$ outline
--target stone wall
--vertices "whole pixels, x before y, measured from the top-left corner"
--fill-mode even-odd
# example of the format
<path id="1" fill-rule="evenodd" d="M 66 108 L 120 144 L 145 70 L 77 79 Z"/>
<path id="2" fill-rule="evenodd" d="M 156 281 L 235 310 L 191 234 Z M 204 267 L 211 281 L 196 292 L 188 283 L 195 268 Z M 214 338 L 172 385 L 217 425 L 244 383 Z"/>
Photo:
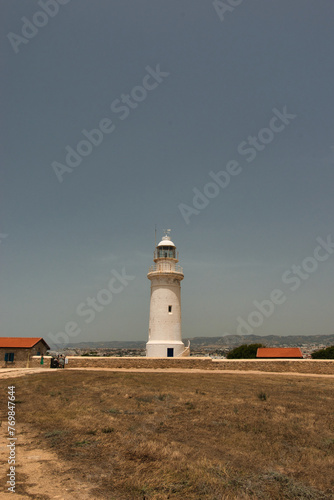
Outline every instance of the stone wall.
<path id="1" fill-rule="evenodd" d="M 265 360 L 250 359 L 248 360 L 213 360 L 213 369 L 224 370 L 260 371 L 263 372 L 288 372 L 316 374 L 327 374 L 334 375 L 334 360 L 314 360 L 310 359 L 294 360 L 289 360 L 279 359 L 275 360 L 271 359 Z"/>
<path id="2" fill-rule="evenodd" d="M 29 361 L 29 368 L 50 368 L 50 364 L 51 362 L 52 356 L 43 356 L 43 365 L 40 364 L 41 358 L 41 356 L 32 356 Z"/>
<path id="3" fill-rule="evenodd" d="M 195 357 L 177 358 L 157 358 L 135 357 L 91 357 L 69 356 L 68 363 L 64 368 L 120 368 L 143 369 L 147 368 L 152 369 L 166 369 L 170 368 L 185 369 L 228 370 L 254 371 L 271 372 L 290 372 L 316 374 L 329 374 L 334 375 L 334 360 L 312 360 L 308 359 L 298 360 L 260 360 L 256 359 L 242 360 L 213 360 L 207 357 L 199 358 Z M 35 356 L 30 359 L 29 367 L 50 367 L 50 356 L 44 356 L 44 365 L 40 365 L 40 356 Z"/>

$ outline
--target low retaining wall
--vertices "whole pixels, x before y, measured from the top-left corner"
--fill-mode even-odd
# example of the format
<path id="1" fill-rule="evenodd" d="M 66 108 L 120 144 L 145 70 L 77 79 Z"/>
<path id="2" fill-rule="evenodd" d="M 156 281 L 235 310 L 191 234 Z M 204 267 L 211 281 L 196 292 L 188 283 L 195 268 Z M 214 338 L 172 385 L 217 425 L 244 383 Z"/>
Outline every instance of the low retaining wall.
<path id="1" fill-rule="evenodd" d="M 32 356 L 29 361 L 29 368 L 50 368 L 50 364 L 51 362 L 52 356 L 48 356 L 46 355 L 44 356 L 43 357 L 43 365 L 41 365 L 41 356 Z"/>
<path id="2" fill-rule="evenodd" d="M 252 359 L 248 360 L 213 360 L 214 369 L 224 370 L 264 371 L 262 372 L 287 372 L 334 375 L 334 360 L 314 360 L 310 359 L 296 360 L 287 360 L 283 359 L 271 360 L 265 360 Z"/>
<path id="3" fill-rule="evenodd" d="M 213 360 L 207 357 L 165 358 L 127 357 L 90 357 L 68 356 L 68 363 L 64 368 L 103 368 L 160 369 L 176 368 L 181 369 L 229 370 L 250 371 L 277 372 L 288 372 L 318 374 L 329 374 L 334 375 L 334 360 L 313 360 L 309 359 L 297 360 L 287 360 L 283 359 L 273 360 L 260 360 L 256 359 L 242 360 Z M 50 356 L 44 356 L 44 364 L 40 366 L 40 356 L 33 356 L 30 360 L 29 367 L 50 367 Z"/>

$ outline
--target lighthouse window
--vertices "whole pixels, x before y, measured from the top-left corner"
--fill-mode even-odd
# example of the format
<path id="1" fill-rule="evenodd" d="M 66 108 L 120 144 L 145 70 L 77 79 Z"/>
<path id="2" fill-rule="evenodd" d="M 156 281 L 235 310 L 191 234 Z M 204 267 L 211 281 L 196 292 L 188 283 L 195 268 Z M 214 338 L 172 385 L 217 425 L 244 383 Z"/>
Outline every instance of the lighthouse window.
<path id="1" fill-rule="evenodd" d="M 175 249 L 170 247 L 159 247 L 158 252 L 158 257 L 163 258 L 175 258 Z"/>
<path id="2" fill-rule="evenodd" d="M 170 304 L 168 307 L 168 312 L 171 313 L 172 313 L 172 307 Z"/>

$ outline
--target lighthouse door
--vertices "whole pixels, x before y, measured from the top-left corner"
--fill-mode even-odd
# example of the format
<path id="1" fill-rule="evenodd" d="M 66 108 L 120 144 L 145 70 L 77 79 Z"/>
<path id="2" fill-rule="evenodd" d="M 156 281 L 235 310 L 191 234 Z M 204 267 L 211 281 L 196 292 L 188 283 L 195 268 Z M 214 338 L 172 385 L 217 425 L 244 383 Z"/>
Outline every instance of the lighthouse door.
<path id="1" fill-rule="evenodd" d="M 167 357 L 174 357 L 174 348 L 167 348 Z"/>

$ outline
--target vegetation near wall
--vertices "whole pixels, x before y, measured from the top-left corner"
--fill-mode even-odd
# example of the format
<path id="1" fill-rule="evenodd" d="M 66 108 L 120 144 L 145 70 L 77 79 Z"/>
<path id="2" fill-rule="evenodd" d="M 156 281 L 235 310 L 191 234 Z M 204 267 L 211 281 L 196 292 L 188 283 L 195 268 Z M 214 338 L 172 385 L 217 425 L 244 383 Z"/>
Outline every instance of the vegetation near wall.
<path id="1" fill-rule="evenodd" d="M 255 344 L 244 344 L 240 346 L 235 348 L 228 353 L 227 358 L 230 359 L 245 359 L 256 358 L 257 350 L 258 348 L 265 347 L 263 344 L 257 343 Z"/>
<path id="2" fill-rule="evenodd" d="M 313 359 L 334 359 L 334 346 L 332 346 L 313 352 L 311 355 Z"/>

